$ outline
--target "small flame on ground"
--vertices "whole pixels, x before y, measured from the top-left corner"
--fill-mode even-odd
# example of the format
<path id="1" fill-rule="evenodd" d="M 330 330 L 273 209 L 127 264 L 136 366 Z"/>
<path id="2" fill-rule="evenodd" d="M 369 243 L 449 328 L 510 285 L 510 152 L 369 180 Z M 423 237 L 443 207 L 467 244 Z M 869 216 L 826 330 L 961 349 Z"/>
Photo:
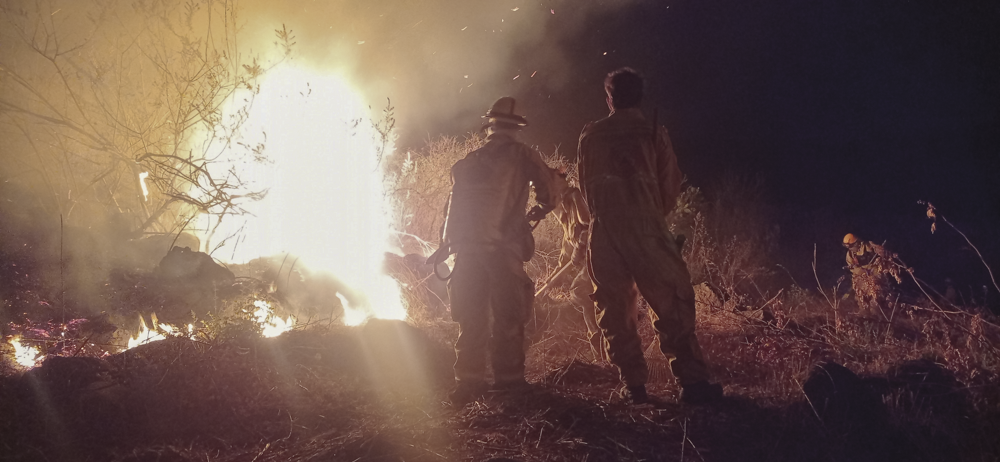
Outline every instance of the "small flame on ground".
<path id="1" fill-rule="evenodd" d="M 136 347 L 142 345 L 152 342 L 166 339 L 166 336 L 157 330 L 152 330 L 148 328 L 142 316 L 140 316 L 140 329 L 136 336 L 129 339 L 127 349 L 131 349 Z M 159 324 L 160 329 L 170 334 L 173 330 L 172 326 L 164 324 Z M 156 317 L 154 313 L 151 317 L 153 323 L 156 324 Z"/>
<path id="2" fill-rule="evenodd" d="M 275 337 L 283 333 L 291 330 L 294 326 L 296 319 L 291 315 L 287 319 L 283 320 L 275 315 L 269 303 L 263 300 L 255 300 L 254 305 L 257 309 L 254 314 L 257 321 L 261 324 L 263 329 L 262 334 L 265 338 Z"/>
<path id="3" fill-rule="evenodd" d="M 15 360 L 19 365 L 30 368 L 36 366 L 38 361 L 43 359 L 38 348 L 21 344 L 19 337 L 13 337 L 9 342 L 15 351 Z"/>
<path id="4" fill-rule="evenodd" d="M 345 324 L 356 325 L 368 318 L 405 319 L 406 315 L 398 284 L 382 271 L 391 236 L 391 206 L 386 199 L 376 132 L 369 121 L 369 110 L 358 92 L 341 78 L 322 71 L 289 65 L 270 71 L 248 117 L 240 144 L 253 145 L 266 142 L 270 163 L 243 167 L 238 150 L 233 152 L 232 167 L 241 171 L 241 178 L 249 184 L 267 189 L 269 194 L 263 200 L 244 205 L 250 213 L 238 219 L 225 219 L 214 233 L 218 236 L 240 236 L 220 246 L 218 254 L 228 256 L 235 262 L 245 262 L 261 256 L 287 254 L 304 256 L 302 265 L 313 271 L 332 273 L 357 295 L 354 305 L 345 304 Z M 393 152 L 392 140 L 386 140 L 383 155 L 390 156 Z"/>
<path id="5" fill-rule="evenodd" d="M 347 299 L 342 294 L 338 293 L 336 295 L 340 300 L 344 309 L 344 313 L 343 320 L 346 325 L 352 326 L 359 325 L 368 318 L 368 314 L 366 310 L 359 308 L 352 307 Z"/>

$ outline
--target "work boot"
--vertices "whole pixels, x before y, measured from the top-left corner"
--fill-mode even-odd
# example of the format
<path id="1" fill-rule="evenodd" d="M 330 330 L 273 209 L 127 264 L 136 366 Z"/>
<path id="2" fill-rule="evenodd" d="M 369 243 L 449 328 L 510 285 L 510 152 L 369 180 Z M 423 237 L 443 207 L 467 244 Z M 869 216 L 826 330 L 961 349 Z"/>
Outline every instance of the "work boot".
<path id="1" fill-rule="evenodd" d="M 652 404 L 647 393 L 645 385 L 636 385 L 634 386 L 628 386 L 622 391 L 622 396 L 626 404 L 633 406 L 642 406 Z"/>
<path id="2" fill-rule="evenodd" d="M 449 401 L 453 406 L 460 407 L 477 400 L 483 396 L 487 390 L 486 384 L 481 382 L 459 382 L 453 391 L 449 394 Z"/>
<path id="3" fill-rule="evenodd" d="M 723 389 L 721 385 L 716 383 L 710 383 L 707 381 L 699 381 L 682 387 L 680 399 L 683 403 L 699 405 L 702 404 L 708 404 L 719 401 L 723 396 Z"/>

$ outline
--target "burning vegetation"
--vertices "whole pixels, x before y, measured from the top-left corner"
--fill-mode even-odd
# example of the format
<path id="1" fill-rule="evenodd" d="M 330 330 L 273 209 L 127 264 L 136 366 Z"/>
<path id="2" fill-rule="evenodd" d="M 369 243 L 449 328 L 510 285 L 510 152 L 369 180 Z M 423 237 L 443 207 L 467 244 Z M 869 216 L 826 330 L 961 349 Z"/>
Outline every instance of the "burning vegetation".
<path id="1" fill-rule="evenodd" d="M 592 353 L 584 320 L 567 287 L 555 287 L 536 299 L 528 330 L 528 389 L 516 394 L 496 392 L 458 408 L 448 403 L 457 326 L 451 322 L 447 287 L 424 260 L 439 241 L 452 164 L 484 143 L 480 135 L 436 138 L 417 151 L 394 152 L 394 109 L 389 104 L 375 124 L 351 85 L 302 65 L 279 67 L 296 45 L 292 30 L 275 30 L 278 52 L 270 62 L 236 52 L 237 10 L 228 2 L 189 3 L 180 9 L 159 1 L 83 15 L 39 1 L 36 9 L 2 6 L 0 121 L 10 159 L 0 170 L 0 436 L 0 459 L 97 461 L 474 460 L 571 461 L 592 460 L 995 460 L 1000 451 L 1000 323 L 983 296 L 934 291 L 903 264 L 895 301 L 879 312 L 862 313 L 844 280 L 819 276 L 840 272 L 843 260 L 813 259 L 815 285 L 790 280 L 772 256 L 781 241 L 758 183 L 734 176 L 704 189 L 686 187 L 669 222 L 687 241 L 683 252 L 694 279 L 700 342 L 728 398 L 714 406 L 684 406 L 644 310 L 641 330 L 657 407 L 631 407 L 621 399 L 618 372 Z M 537 249 L 527 271 L 539 287 L 557 265 L 562 230 L 551 217 L 534 229 Z M 557 151 L 544 153 L 547 164 L 575 169 L 572 161 Z"/>

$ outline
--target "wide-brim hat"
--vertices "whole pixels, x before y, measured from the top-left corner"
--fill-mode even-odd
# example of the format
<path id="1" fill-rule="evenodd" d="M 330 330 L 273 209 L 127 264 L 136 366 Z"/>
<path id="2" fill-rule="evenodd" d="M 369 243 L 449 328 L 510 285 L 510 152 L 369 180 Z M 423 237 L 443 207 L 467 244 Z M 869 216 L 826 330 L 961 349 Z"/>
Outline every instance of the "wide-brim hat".
<path id="1" fill-rule="evenodd" d="M 489 109 L 483 117 L 489 119 L 489 123 L 498 122 L 506 123 L 522 127 L 526 127 L 528 123 L 525 117 L 515 114 L 515 108 L 516 102 L 513 97 L 506 96 L 498 99 Z"/>

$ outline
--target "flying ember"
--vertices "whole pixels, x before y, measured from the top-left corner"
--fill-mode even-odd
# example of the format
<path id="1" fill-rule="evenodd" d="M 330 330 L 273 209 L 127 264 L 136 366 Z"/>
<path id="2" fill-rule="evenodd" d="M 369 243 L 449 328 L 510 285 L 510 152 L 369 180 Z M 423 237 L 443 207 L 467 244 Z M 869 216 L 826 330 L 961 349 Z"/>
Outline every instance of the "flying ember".
<path id="1" fill-rule="evenodd" d="M 265 164 L 233 164 L 243 178 L 269 191 L 264 199 L 245 206 L 252 214 L 227 219 L 214 236 L 240 236 L 229 240 L 213 255 L 240 263 L 259 257 L 290 253 L 300 259 L 298 264 L 314 272 L 328 272 L 361 296 L 350 297 L 354 304 L 345 304 L 344 321 L 353 326 L 370 317 L 404 319 L 406 314 L 396 281 L 382 272 L 384 258 L 392 231 L 389 218 L 390 206 L 386 203 L 378 150 L 382 140 L 378 139 L 370 119 L 370 112 L 356 91 L 338 77 L 289 66 L 271 72 L 262 83 L 245 126 L 245 145 L 264 143 L 269 162 Z M 384 155 L 390 155 L 392 146 L 386 146 Z"/>

